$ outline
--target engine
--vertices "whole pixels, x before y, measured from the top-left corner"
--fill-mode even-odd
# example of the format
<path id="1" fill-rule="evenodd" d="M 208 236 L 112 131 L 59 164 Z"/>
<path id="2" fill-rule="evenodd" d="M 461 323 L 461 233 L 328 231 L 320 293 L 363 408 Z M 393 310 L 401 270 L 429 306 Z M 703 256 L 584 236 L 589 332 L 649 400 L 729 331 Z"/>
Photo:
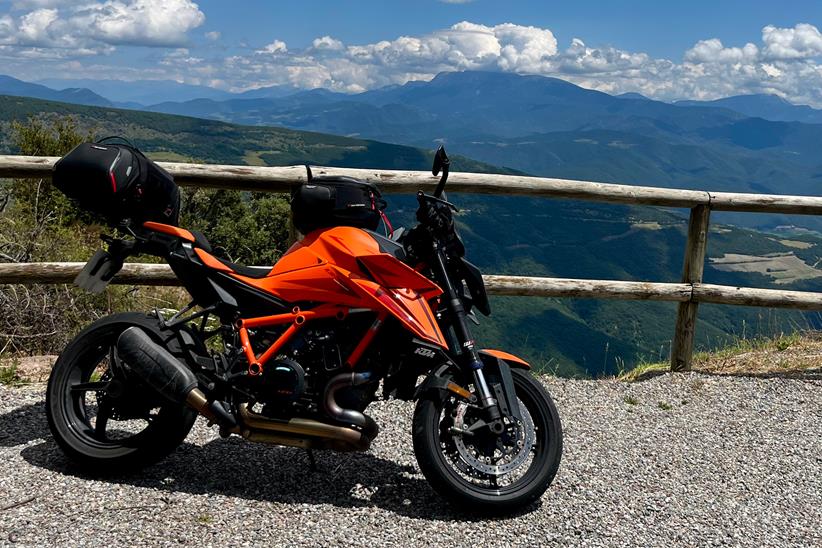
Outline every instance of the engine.
<path id="1" fill-rule="evenodd" d="M 263 406 L 262 413 L 271 417 L 299 415 L 312 416 L 321 411 L 325 388 L 329 380 L 343 370 L 343 358 L 350 349 L 341 347 L 338 339 L 353 340 L 339 323 L 325 326 L 318 322 L 318 327 L 305 329 L 299 332 L 283 354 L 265 364 L 262 375 L 245 378 L 242 384 L 244 390 Z M 341 407 L 362 411 L 373 398 L 379 383 L 375 382 L 341 390 L 336 397 Z M 252 341 L 256 354 L 261 354 L 277 338 L 278 334 L 258 332 Z"/>

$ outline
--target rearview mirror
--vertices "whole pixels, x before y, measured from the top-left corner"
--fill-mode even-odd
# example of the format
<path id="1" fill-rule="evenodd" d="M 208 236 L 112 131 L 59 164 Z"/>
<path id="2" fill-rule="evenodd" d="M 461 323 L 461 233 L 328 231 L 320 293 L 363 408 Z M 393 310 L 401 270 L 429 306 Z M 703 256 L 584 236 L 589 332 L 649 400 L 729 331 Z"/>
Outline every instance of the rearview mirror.
<path id="1" fill-rule="evenodd" d="M 440 146 L 437 150 L 434 157 L 432 169 L 432 174 L 435 176 L 439 175 L 440 171 L 445 167 L 449 165 L 450 162 L 446 153 L 444 146 Z"/>

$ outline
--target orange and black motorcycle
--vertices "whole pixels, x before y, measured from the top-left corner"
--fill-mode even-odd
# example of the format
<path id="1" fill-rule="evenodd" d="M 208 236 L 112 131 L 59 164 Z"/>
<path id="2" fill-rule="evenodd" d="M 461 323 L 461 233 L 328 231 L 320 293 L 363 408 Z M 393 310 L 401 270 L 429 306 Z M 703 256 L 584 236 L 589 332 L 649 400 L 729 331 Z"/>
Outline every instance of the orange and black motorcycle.
<path id="1" fill-rule="evenodd" d="M 457 209 L 444 198 L 449 162 L 442 148 L 435 155 L 433 175 L 443 174 L 433 195 L 418 192 L 417 227 L 384 235 L 376 233 L 385 205 L 376 186 L 348 178 L 312 177 L 292 193 L 293 222 L 306 237 L 292 246 L 273 268 L 241 266 L 220 257 L 201 233 L 176 227 L 179 193 L 170 176 L 131 146 L 101 142 L 79 146 L 55 166 L 54 183 L 85 208 L 105 215 L 121 237 L 102 237 L 108 245 L 90 260 L 76 282 L 84 288 L 100 292 L 130 255 L 146 254 L 164 258 L 191 296 L 191 304 L 170 316 L 161 312 L 116 314 L 96 321 L 75 337 L 58 358 L 48 384 L 47 410 L 50 429 L 61 448 L 76 463 L 94 472 L 124 472 L 161 460 L 185 439 L 199 413 L 218 426 L 222 436 L 238 435 L 249 440 L 308 449 L 366 451 L 378 433 L 378 425 L 364 410 L 379 397 L 414 401 L 413 446 L 421 470 L 434 489 L 466 510 L 511 512 L 538 499 L 553 480 L 561 460 L 562 434 L 558 412 L 544 386 L 532 377 L 527 362 L 501 350 L 479 350 L 469 327 L 475 309 L 488 316 L 490 308 L 480 271 L 468 261 L 451 213 Z"/>

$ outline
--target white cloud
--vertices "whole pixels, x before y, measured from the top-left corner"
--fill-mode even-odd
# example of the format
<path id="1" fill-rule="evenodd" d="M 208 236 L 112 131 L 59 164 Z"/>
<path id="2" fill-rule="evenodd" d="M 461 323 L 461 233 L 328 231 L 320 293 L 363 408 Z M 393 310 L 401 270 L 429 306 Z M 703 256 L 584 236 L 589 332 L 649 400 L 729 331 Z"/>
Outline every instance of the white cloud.
<path id="1" fill-rule="evenodd" d="M 481 70 L 557 76 L 589 88 L 615 93 L 632 91 L 663 100 L 686 98 L 708 99 L 743 93 L 773 93 L 793 101 L 822 107 L 822 35 L 814 25 L 801 23 L 789 28 L 763 27 L 760 39 L 741 44 L 726 44 L 717 37 L 705 37 L 683 53 L 682 60 L 671 60 L 609 46 L 593 46 L 577 37 L 561 49 L 551 29 L 507 23 L 489 26 L 466 21 L 426 34 L 351 45 L 331 36 L 319 36 L 303 49 L 295 49 L 274 38 L 266 45 L 232 47 L 230 54 L 216 53 L 212 44 L 190 45 L 186 34 L 203 23 L 204 17 L 192 0 L 85 0 L 86 4 L 43 0 L 19 0 L 26 9 L 0 16 L 0 65 L 12 66 L 21 77 L 47 68 L 45 61 L 33 65 L 28 59 L 55 59 L 48 67 L 53 75 L 104 74 L 103 63 L 86 59 L 76 68 L 67 69 L 69 60 L 96 53 L 108 53 L 121 44 L 168 46 L 149 56 L 157 62 L 147 67 L 117 67 L 121 70 L 163 78 L 234 89 L 287 84 L 305 88 L 322 87 L 345 92 L 357 92 L 389 84 L 402 84 L 412 80 L 426 80 L 443 71 Z M 202 35 L 213 41 L 222 38 L 216 30 Z"/>
<path id="2" fill-rule="evenodd" d="M 112 46 L 129 45 L 171 47 L 184 45 L 188 41 L 187 33 L 203 24 L 205 16 L 192 0 L 115 0 L 76 2 L 49 0 L 27 0 L 14 2 L 11 7 L 17 11 L 0 17 L 0 44 L 22 48 L 78 48 L 82 51 L 110 52 Z M 70 55 L 70 52 L 55 51 L 55 57 Z"/>
<path id="3" fill-rule="evenodd" d="M 344 45 L 341 41 L 326 35 L 322 37 L 315 39 L 312 44 L 313 48 L 319 50 L 327 50 L 338 51 L 343 49 Z"/>
<path id="4" fill-rule="evenodd" d="M 276 55 L 280 54 L 284 54 L 288 52 L 287 46 L 285 42 L 279 40 L 275 40 L 261 49 L 256 52 L 262 54 Z"/>
<path id="5" fill-rule="evenodd" d="M 725 63 L 753 62 L 759 57 L 759 48 L 751 43 L 747 43 L 743 48 L 735 47 L 726 48 L 719 39 L 714 38 L 706 40 L 701 40 L 685 53 L 685 60 L 696 63 L 710 63 L 714 62 Z"/>
<path id="6" fill-rule="evenodd" d="M 419 36 L 404 36 L 372 43 L 349 45 L 329 36 L 318 37 L 305 50 L 290 50 L 278 39 L 251 56 L 240 54 L 225 60 L 205 61 L 190 69 L 190 75 L 207 74 L 209 78 L 218 78 L 233 89 L 265 85 L 289 84 L 305 88 L 323 87 L 344 92 L 357 92 L 389 84 L 402 84 L 410 80 L 426 80 L 443 71 L 464 70 L 491 70 L 560 77 L 589 88 L 614 93 L 633 91 L 664 100 L 684 98 L 708 99 L 735 94 L 752 93 L 774 93 L 795 101 L 822 106 L 822 68 L 815 57 L 822 51 L 822 39 L 813 25 L 802 24 L 786 29 L 764 27 L 760 44 L 726 45 L 718 38 L 699 40 L 678 62 L 613 47 L 593 47 L 576 37 L 566 49 L 560 49 L 550 29 L 506 23 L 492 26 L 463 21 L 445 29 Z"/>
<path id="7" fill-rule="evenodd" d="M 762 39 L 765 46 L 763 53 L 768 59 L 798 59 L 819 56 L 822 52 L 822 35 L 815 26 L 808 24 L 799 24 L 792 28 L 779 28 L 769 25 L 762 30 Z"/>

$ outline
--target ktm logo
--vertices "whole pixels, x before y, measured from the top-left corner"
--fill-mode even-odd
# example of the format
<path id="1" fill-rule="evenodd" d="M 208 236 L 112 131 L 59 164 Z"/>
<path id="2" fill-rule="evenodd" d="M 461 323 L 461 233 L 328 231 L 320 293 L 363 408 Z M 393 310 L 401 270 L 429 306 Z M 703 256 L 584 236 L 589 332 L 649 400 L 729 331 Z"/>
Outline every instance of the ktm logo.
<path id="1" fill-rule="evenodd" d="M 432 350 L 422 347 L 420 347 L 415 350 L 414 354 L 427 358 L 432 358 L 434 357 L 436 353 Z"/>

